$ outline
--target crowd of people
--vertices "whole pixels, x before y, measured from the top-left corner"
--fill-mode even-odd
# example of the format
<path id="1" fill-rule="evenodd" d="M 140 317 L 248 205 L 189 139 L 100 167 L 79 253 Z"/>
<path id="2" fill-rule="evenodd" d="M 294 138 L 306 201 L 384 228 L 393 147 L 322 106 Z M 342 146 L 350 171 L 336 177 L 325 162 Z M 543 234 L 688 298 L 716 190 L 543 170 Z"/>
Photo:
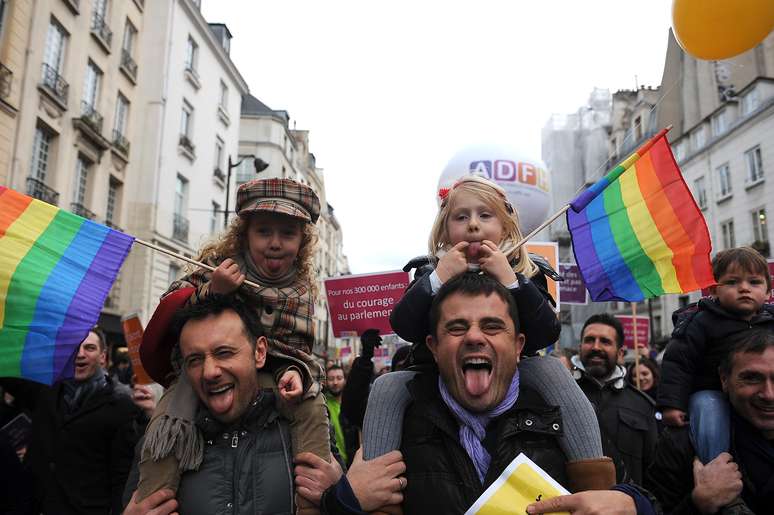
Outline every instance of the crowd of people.
<path id="1" fill-rule="evenodd" d="M 376 329 L 360 334 L 362 352 L 352 363 L 320 365 L 312 352 L 315 337 L 312 311 L 317 293 L 312 270 L 320 202 L 310 187 L 287 179 L 259 179 L 239 187 L 235 221 L 222 238 L 204 248 L 199 258 L 215 271 L 195 269 L 172 284 L 147 325 L 140 351 L 143 366 L 157 385 L 132 384 L 131 366 L 122 358 L 109 367 L 107 342 L 98 327 L 90 332 L 78 349 L 72 377 L 47 386 L 11 378 L 1 378 L 0 427 L 0 443 L 0 514 L 140 514 L 205 513 L 392 514 L 465 513 L 518 455 L 525 454 L 572 494 L 533 502 L 526 513 L 671 514 L 764 514 L 774 499 L 774 309 L 765 302 L 772 288 L 766 259 L 749 247 L 727 249 L 714 256 L 712 295 L 674 314 L 675 328 L 660 364 L 646 356 L 626 366 L 622 323 L 608 314 L 593 315 L 584 322 L 576 349 L 543 355 L 542 350 L 558 341 L 560 326 L 545 278 L 560 279 L 547 263 L 523 250 L 517 212 L 498 185 L 471 175 L 442 191 L 427 258 L 411 260 L 415 278 L 391 314 L 391 327 L 406 343 L 394 353 L 389 370 L 374 370 L 374 350 L 383 343 Z"/>

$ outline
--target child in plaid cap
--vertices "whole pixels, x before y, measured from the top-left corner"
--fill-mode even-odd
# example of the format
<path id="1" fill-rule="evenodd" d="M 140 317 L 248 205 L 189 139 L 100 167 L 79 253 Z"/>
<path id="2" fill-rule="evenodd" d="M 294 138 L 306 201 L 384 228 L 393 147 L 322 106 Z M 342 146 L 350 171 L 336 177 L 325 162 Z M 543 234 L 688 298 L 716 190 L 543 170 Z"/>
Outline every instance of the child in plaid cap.
<path id="1" fill-rule="evenodd" d="M 277 394 L 280 413 L 289 420 L 294 453 L 311 452 L 329 461 L 331 457 L 327 414 L 321 388 L 322 370 L 312 357 L 314 338 L 313 308 L 317 290 L 313 275 L 313 263 L 317 240 L 315 225 L 320 213 L 320 201 L 312 188 L 289 179 L 255 179 L 240 186 L 237 193 L 236 211 L 238 215 L 224 235 L 201 250 L 198 260 L 216 268 L 213 272 L 198 269 L 171 284 L 166 294 L 187 286 L 196 288 L 187 301 L 193 305 L 209 295 L 239 292 L 257 312 L 269 341 L 269 353 L 275 364 L 273 372 L 259 372 L 259 383 L 262 388 L 273 388 Z M 162 488 L 177 490 L 182 472 L 197 468 L 201 461 L 203 440 L 193 424 L 197 404 L 196 395 L 181 373 L 176 381 L 162 398 L 147 429 L 140 465 L 139 500 Z M 299 513 L 319 513 L 309 502 L 297 495 Z M 261 285 L 259 289 L 243 284 L 246 279 Z"/>

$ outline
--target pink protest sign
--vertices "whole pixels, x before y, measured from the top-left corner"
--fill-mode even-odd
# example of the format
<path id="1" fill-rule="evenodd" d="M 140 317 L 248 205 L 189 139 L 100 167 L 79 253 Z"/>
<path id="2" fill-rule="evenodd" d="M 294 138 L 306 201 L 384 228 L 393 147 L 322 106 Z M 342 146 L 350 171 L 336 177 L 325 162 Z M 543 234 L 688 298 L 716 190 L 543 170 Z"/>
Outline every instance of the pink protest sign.
<path id="1" fill-rule="evenodd" d="M 630 315 L 616 315 L 616 318 L 622 323 L 624 332 L 624 346 L 630 349 L 634 349 L 634 334 L 635 326 L 634 317 Z M 637 342 L 639 347 L 647 347 L 649 344 L 650 331 L 649 316 L 636 316 Z"/>
<path id="2" fill-rule="evenodd" d="M 379 329 L 381 335 L 394 334 L 389 322 L 390 314 L 395 305 L 402 296 L 409 283 L 409 276 L 407 272 L 398 271 L 381 273 L 343 276 L 324 280 L 329 312 L 334 337 L 341 337 L 346 333 L 355 333 L 359 335 L 368 328 Z"/>
<path id="3" fill-rule="evenodd" d="M 768 264 L 770 275 L 774 280 L 774 260 L 768 260 Z M 767 301 L 767 302 L 771 304 L 774 304 L 774 290 L 773 288 Z"/>

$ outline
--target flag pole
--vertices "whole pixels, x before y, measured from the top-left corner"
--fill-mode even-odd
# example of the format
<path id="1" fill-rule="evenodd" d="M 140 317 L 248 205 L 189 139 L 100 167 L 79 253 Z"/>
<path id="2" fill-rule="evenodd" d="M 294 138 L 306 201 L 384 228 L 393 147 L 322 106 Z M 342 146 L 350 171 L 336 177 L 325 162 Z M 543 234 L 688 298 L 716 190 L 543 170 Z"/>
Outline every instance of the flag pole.
<path id="1" fill-rule="evenodd" d="M 135 237 L 135 242 L 154 250 L 196 266 L 207 270 L 211 272 L 215 272 L 215 268 L 199 261 L 194 260 L 178 253 L 163 248 L 151 243 Z M 244 284 L 259 289 L 263 288 L 263 286 L 245 279 Z"/>
<path id="2" fill-rule="evenodd" d="M 517 250 L 522 246 L 529 240 L 565 213 L 570 208 L 570 204 L 567 204 L 539 226 L 521 239 L 516 245 L 515 243 L 514 251 Z"/>

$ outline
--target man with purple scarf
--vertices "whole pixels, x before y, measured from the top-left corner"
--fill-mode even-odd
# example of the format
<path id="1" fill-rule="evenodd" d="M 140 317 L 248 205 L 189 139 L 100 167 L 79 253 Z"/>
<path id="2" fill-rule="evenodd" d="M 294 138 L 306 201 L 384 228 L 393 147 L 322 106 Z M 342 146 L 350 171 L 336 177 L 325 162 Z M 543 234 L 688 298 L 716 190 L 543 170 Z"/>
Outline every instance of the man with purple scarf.
<path id="1" fill-rule="evenodd" d="M 431 334 L 427 342 L 437 365 L 437 370 L 419 373 L 407 384 L 411 397 L 403 428 L 401 450 L 406 468 L 405 477 L 398 478 L 394 485 L 403 493 L 402 511 L 403 515 L 426 514 L 464 514 L 518 454 L 524 453 L 560 483 L 567 485 L 566 458 L 557 441 L 563 428 L 560 408 L 546 403 L 538 392 L 519 383 L 518 364 L 525 337 L 519 331 L 519 315 L 513 298 L 506 288 L 484 274 L 466 273 L 446 282 L 437 293 L 430 312 Z M 559 512 L 631 515 L 653 515 L 657 512 L 648 493 L 632 485 L 615 485 L 612 490 L 583 492 L 534 503 L 528 509 L 529 514 Z M 359 513 L 357 498 L 346 485 L 356 479 L 351 471 L 323 495 L 322 510 L 328 514 Z M 382 512 L 401 513 L 392 506 Z"/>

